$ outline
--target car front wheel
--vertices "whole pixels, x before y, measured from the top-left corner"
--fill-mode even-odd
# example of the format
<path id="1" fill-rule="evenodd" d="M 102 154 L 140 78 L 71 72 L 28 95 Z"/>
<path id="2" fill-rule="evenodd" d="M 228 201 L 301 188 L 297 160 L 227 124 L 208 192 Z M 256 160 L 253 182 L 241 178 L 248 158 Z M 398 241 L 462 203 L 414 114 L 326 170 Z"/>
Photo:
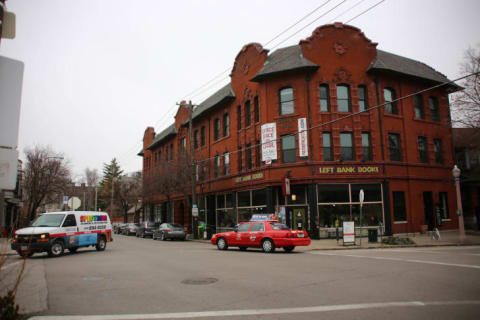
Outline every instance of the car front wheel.
<path id="1" fill-rule="evenodd" d="M 275 251 L 275 247 L 273 241 L 269 239 L 264 239 L 262 243 L 262 248 L 265 253 L 271 253 Z"/>
<path id="2" fill-rule="evenodd" d="M 51 257 L 57 257 L 63 255 L 64 251 L 64 246 L 62 242 L 60 241 L 55 241 L 51 246 L 49 250 L 48 251 L 48 255 Z"/>
<path id="3" fill-rule="evenodd" d="M 220 250 L 226 250 L 228 249 L 228 245 L 225 238 L 222 237 L 217 240 L 217 248 Z"/>
<path id="4" fill-rule="evenodd" d="M 101 236 L 98 240 L 96 246 L 96 250 L 99 251 L 104 251 L 106 247 L 106 242 L 105 237 Z"/>

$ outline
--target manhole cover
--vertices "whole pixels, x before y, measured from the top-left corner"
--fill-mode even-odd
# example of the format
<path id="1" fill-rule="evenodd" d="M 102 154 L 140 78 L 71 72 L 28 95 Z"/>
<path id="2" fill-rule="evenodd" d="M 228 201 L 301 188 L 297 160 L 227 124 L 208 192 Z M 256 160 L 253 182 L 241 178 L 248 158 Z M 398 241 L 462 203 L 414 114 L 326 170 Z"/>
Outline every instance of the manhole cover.
<path id="1" fill-rule="evenodd" d="M 194 285 L 203 285 L 215 283 L 219 280 L 215 278 L 190 278 L 182 281 L 183 284 Z"/>

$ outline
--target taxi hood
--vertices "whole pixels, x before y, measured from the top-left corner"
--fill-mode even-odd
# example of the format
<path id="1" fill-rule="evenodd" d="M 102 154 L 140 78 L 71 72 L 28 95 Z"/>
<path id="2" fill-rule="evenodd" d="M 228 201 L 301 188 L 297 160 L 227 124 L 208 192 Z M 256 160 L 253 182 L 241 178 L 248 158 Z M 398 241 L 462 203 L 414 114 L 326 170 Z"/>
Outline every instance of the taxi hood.
<path id="1" fill-rule="evenodd" d="M 23 228 L 16 231 L 16 234 L 19 235 L 31 235 L 47 233 L 54 231 L 58 229 L 57 227 L 26 227 L 28 228 Z"/>

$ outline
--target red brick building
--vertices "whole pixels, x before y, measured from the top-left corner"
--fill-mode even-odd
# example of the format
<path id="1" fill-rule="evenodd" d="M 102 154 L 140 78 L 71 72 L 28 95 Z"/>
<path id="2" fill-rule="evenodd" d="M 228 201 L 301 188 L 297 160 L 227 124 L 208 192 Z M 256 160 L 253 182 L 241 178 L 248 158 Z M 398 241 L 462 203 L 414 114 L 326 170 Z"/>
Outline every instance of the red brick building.
<path id="1" fill-rule="evenodd" d="M 230 76 L 232 81 L 197 106 L 193 111 L 194 156 L 197 161 L 199 220 L 205 222 L 214 233 L 231 228 L 238 222 L 248 220 L 253 213 L 275 213 L 292 227 L 306 229 L 313 238 L 326 237 L 337 222 L 353 220 L 364 225 L 383 225 L 387 234 L 420 231 L 422 224 L 432 228 L 441 220 L 440 230 L 456 228 L 455 195 L 451 172 L 454 163 L 448 93 L 460 89 L 454 85 L 448 85 L 397 101 L 393 100 L 448 81 L 446 77 L 423 63 L 376 49 L 377 44 L 371 41 L 358 28 L 337 23 L 318 27 L 308 38 L 293 46 L 279 49 L 270 53 L 258 43 L 245 45 L 235 59 Z M 144 149 L 138 154 L 144 157 L 143 173 L 144 183 L 150 183 L 166 159 L 173 162 L 182 149 L 189 150 L 188 124 L 189 108 L 181 104 L 171 126 L 159 133 L 149 126 L 144 133 Z M 172 221 L 190 226 L 192 220 L 185 193 L 152 192 L 144 196 L 145 217 L 150 219 Z M 361 223 L 359 193 L 362 188 L 365 195 Z M 262 143 L 262 125 L 264 139 L 277 139 L 272 143 Z M 313 128 L 298 135 L 299 128 Z M 288 178 L 290 185 L 290 195 L 285 185 Z M 385 103 L 384 107 L 367 109 Z"/>

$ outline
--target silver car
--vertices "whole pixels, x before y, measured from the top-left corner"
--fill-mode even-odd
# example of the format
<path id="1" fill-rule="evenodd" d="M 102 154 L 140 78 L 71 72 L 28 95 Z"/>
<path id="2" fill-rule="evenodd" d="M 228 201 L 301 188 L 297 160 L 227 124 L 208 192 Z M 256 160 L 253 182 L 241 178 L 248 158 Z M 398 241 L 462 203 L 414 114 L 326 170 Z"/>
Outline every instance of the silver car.
<path id="1" fill-rule="evenodd" d="M 152 236 L 153 240 L 159 239 L 164 241 L 168 239 L 177 239 L 182 240 L 182 241 L 186 239 L 186 233 L 183 226 L 177 224 L 169 223 L 162 223 L 159 227 L 159 228 L 154 230 Z"/>

